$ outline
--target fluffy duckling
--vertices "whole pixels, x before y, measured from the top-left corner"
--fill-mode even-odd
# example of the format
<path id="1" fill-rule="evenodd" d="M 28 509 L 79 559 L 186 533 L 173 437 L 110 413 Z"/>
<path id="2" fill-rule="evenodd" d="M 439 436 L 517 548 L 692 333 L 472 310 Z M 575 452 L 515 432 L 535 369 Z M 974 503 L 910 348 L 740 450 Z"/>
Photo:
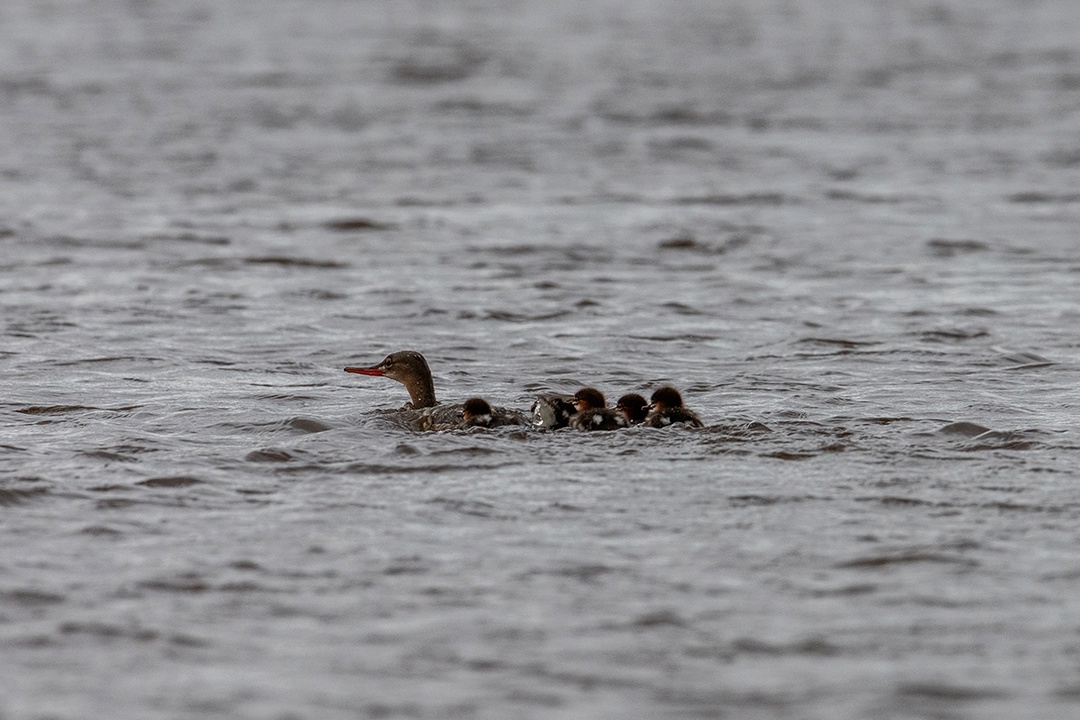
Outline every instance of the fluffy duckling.
<path id="1" fill-rule="evenodd" d="M 526 425 L 526 420 L 519 412 L 502 408 L 494 408 L 483 398 L 475 397 L 467 400 L 462 406 L 460 428 L 475 427 L 492 428 L 513 425 Z"/>
<path id="2" fill-rule="evenodd" d="M 600 391 L 594 388 L 582 388 L 573 395 L 573 402 L 577 411 L 569 420 L 569 427 L 579 430 L 591 431 L 596 430 L 613 430 L 628 427 L 629 423 L 625 416 L 619 411 L 606 407 L 606 399 Z"/>
<path id="3" fill-rule="evenodd" d="M 644 397 L 636 393 L 631 393 L 621 396 L 616 404 L 615 408 L 624 415 L 630 425 L 637 425 L 643 423 L 647 417 L 649 409 L 649 404 Z"/>
<path id="4" fill-rule="evenodd" d="M 703 424 L 697 414 L 685 407 L 680 393 L 673 387 L 666 386 L 658 389 L 652 394 L 648 415 L 645 421 L 646 426 L 661 428 L 677 423 L 686 423 L 694 427 L 703 427 Z"/>

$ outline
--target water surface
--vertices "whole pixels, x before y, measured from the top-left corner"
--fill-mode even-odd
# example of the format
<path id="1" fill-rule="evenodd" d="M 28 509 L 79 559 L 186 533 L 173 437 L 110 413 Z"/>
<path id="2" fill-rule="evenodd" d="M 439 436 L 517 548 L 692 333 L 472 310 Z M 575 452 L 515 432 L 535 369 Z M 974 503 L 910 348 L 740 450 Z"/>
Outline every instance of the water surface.
<path id="1" fill-rule="evenodd" d="M 255 3 L 7 3 L 0 12 L 0 361 L 5 375 L 0 449 L 0 718 L 238 718 L 1071 717 L 1080 698 L 1077 437 L 1080 178 L 1080 11 L 1069 2 L 816 2 L 629 3 Z M 404 347 L 425 353 L 444 401 L 478 395 L 524 410 L 537 393 L 595 385 L 611 397 L 674 383 L 708 426 L 589 434 L 530 431 L 412 433 L 394 420 L 407 395 L 397 383 L 342 373 Z"/>

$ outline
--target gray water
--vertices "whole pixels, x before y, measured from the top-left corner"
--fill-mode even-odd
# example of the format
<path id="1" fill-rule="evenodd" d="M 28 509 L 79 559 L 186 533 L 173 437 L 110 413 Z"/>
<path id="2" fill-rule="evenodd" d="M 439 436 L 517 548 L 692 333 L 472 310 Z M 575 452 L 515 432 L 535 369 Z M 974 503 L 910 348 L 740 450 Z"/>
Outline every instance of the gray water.
<path id="1" fill-rule="evenodd" d="M 1077 323 L 1080 318 L 1080 4 L 1065 0 L 614 2 L 52 2 L 28 0 L 0 5 L 0 365 L 0 719 L 153 718 L 1068 718 L 1080 713 L 1080 456 Z M 611 397 L 674 383 L 708 427 L 594 433 L 522 431 L 415 433 L 394 420 L 407 395 L 396 382 L 342 373 L 404 347 L 425 353 L 444 401 L 477 395 L 523 410 L 537 393 L 595 385 Z"/>

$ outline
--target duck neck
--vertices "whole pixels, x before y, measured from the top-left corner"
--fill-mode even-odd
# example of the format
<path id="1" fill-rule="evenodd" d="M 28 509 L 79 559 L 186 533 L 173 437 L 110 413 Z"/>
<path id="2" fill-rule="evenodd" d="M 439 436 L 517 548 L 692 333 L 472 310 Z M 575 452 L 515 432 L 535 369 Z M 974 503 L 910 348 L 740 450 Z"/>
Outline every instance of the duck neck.
<path id="1" fill-rule="evenodd" d="M 416 409 L 433 407 L 437 404 L 432 377 L 429 376 L 425 378 L 415 378 L 406 386 L 410 395 L 412 407 Z"/>

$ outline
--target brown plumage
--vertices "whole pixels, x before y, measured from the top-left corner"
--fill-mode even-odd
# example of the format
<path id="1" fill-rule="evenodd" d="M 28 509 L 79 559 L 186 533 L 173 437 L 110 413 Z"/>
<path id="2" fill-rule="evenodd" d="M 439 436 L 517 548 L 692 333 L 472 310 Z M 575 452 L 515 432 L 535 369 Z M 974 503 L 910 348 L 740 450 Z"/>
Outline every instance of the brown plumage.
<path id="1" fill-rule="evenodd" d="M 651 395 L 651 402 L 645 424 L 651 427 L 665 427 L 677 423 L 686 423 L 694 427 L 703 427 L 703 423 L 695 413 L 684 406 L 681 394 L 673 387 L 666 386 L 658 389 Z"/>
<path id="2" fill-rule="evenodd" d="M 569 426 L 574 429 L 590 431 L 595 430 L 613 430 L 628 427 L 629 423 L 622 413 L 606 407 L 606 399 L 600 391 L 594 388 L 583 388 L 574 394 L 574 404 L 577 411 L 569 420 Z"/>
<path id="3" fill-rule="evenodd" d="M 346 367 L 345 372 L 370 376 L 387 377 L 403 384 L 409 393 L 411 401 L 402 409 L 415 412 L 406 413 L 402 421 L 417 430 L 445 430 L 469 427 L 497 427 L 507 425 L 526 425 L 528 420 L 519 412 L 502 408 L 492 408 L 483 398 L 471 398 L 463 404 L 451 405 L 439 405 L 435 393 L 433 379 L 427 361 L 420 352 L 406 350 L 392 353 L 384 358 L 379 364 L 368 367 Z"/>
<path id="4" fill-rule="evenodd" d="M 636 393 L 631 393 L 621 396 L 615 406 L 619 412 L 620 411 L 631 425 L 635 425 L 644 422 L 648 414 L 649 404 L 644 397 Z"/>

